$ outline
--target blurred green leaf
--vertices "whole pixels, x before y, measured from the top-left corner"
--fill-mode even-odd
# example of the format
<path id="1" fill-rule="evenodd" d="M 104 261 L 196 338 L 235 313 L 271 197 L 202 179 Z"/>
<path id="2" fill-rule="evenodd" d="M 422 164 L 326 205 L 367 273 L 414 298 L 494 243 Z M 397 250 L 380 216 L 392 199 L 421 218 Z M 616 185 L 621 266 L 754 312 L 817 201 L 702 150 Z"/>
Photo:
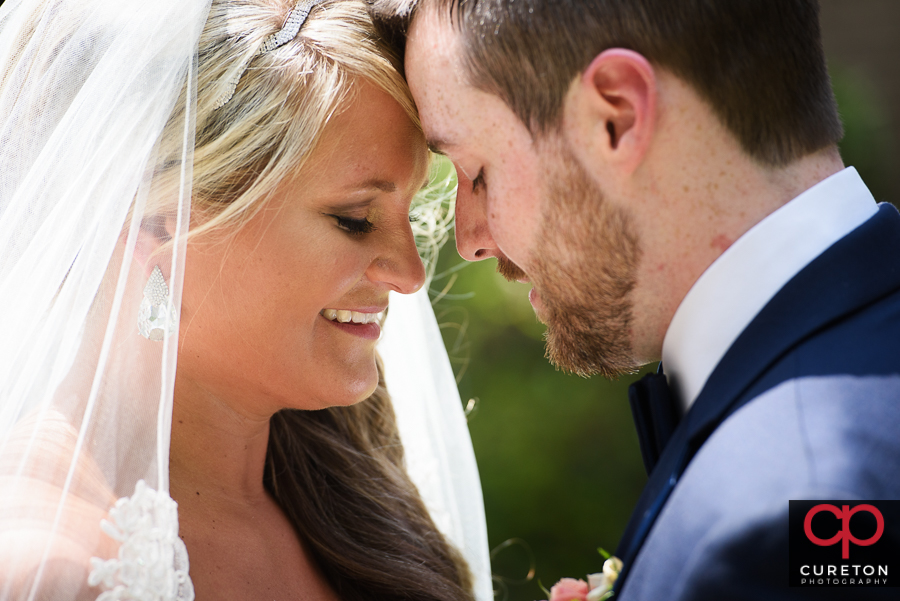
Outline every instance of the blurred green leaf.
<path id="1" fill-rule="evenodd" d="M 899 203 L 900 198 L 894 198 L 892 193 L 895 179 L 895 170 L 891 163 L 894 142 L 891 131 L 889 113 L 873 84 L 862 71 L 839 66 L 831 67 L 831 76 L 840 114 L 846 132 L 839 145 L 844 164 L 855 167 L 872 192 L 877 201 Z"/>

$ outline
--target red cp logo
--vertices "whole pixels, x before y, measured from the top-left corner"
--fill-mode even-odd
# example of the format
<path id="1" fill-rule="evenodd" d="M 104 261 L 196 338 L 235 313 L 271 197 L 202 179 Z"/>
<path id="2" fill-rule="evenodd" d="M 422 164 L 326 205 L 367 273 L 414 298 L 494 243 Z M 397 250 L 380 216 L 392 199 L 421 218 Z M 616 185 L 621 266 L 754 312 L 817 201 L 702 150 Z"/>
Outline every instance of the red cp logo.
<path id="1" fill-rule="evenodd" d="M 830 546 L 836 544 L 839 540 L 842 544 L 842 559 L 849 559 L 849 547 L 850 541 L 859 546 L 870 546 L 881 538 L 884 528 L 884 520 L 880 511 L 872 505 L 866 504 L 857 505 L 851 510 L 848 505 L 843 505 L 841 509 L 833 505 L 827 504 L 821 504 L 813 507 L 807 514 L 804 521 L 804 531 L 809 540 L 818 546 Z M 815 536 L 812 531 L 812 520 L 814 516 L 823 511 L 828 511 L 841 520 L 842 527 L 840 531 L 832 537 L 826 540 L 821 539 Z M 867 540 L 861 540 L 853 536 L 850 531 L 850 517 L 859 512 L 868 512 L 876 518 L 877 528 L 875 534 Z"/>

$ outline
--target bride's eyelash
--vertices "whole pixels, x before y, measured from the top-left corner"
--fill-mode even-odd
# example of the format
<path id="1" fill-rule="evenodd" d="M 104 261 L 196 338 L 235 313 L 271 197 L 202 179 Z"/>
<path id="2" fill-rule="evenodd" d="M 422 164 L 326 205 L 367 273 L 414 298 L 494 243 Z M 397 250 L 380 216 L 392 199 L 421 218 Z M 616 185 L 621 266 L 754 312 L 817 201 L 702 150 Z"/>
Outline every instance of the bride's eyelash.
<path id="1" fill-rule="evenodd" d="M 338 227 L 352 234 L 367 234 L 372 232 L 375 228 L 373 223 L 368 220 L 368 218 L 356 219 L 335 215 L 328 215 L 336 220 Z"/>
<path id="2" fill-rule="evenodd" d="M 412 223 L 417 223 L 421 221 L 421 217 L 419 214 L 415 213 L 411 213 L 410 215 L 409 213 L 409 222 Z"/>

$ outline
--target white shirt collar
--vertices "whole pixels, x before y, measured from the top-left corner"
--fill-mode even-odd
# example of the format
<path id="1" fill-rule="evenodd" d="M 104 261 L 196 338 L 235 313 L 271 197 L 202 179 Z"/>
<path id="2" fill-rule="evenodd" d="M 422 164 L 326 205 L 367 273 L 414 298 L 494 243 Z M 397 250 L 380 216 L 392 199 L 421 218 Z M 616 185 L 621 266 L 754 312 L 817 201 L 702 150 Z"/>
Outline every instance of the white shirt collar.
<path id="1" fill-rule="evenodd" d="M 795 275 L 830 246 L 877 213 L 876 202 L 854 168 L 850 167 L 829 177 L 798 196 L 765 218 L 748 231 L 711 264 L 690 289 L 673 316 L 663 343 L 662 360 L 669 384 L 684 411 L 688 410 L 699 394 L 713 370 L 736 339 L 774 295 Z"/>

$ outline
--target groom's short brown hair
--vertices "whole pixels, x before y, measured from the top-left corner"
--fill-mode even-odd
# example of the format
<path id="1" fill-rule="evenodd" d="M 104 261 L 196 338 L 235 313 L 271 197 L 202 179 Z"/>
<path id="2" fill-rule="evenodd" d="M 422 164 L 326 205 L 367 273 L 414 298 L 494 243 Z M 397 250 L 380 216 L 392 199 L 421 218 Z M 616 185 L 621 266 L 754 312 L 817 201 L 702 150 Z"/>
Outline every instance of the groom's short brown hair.
<path id="1" fill-rule="evenodd" d="M 780 166 L 838 142 L 843 134 L 822 49 L 818 0 L 370 0 L 375 21 L 403 56 L 406 30 L 416 10 L 444 10 L 460 32 L 471 85 L 499 96 L 533 133 L 553 130 L 560 122 L 563 100 L 572 80 L 603 50 L 615 47 L 632 49 L 690 84 L 711 106 L 748 154 L 764 164 Z"/>

